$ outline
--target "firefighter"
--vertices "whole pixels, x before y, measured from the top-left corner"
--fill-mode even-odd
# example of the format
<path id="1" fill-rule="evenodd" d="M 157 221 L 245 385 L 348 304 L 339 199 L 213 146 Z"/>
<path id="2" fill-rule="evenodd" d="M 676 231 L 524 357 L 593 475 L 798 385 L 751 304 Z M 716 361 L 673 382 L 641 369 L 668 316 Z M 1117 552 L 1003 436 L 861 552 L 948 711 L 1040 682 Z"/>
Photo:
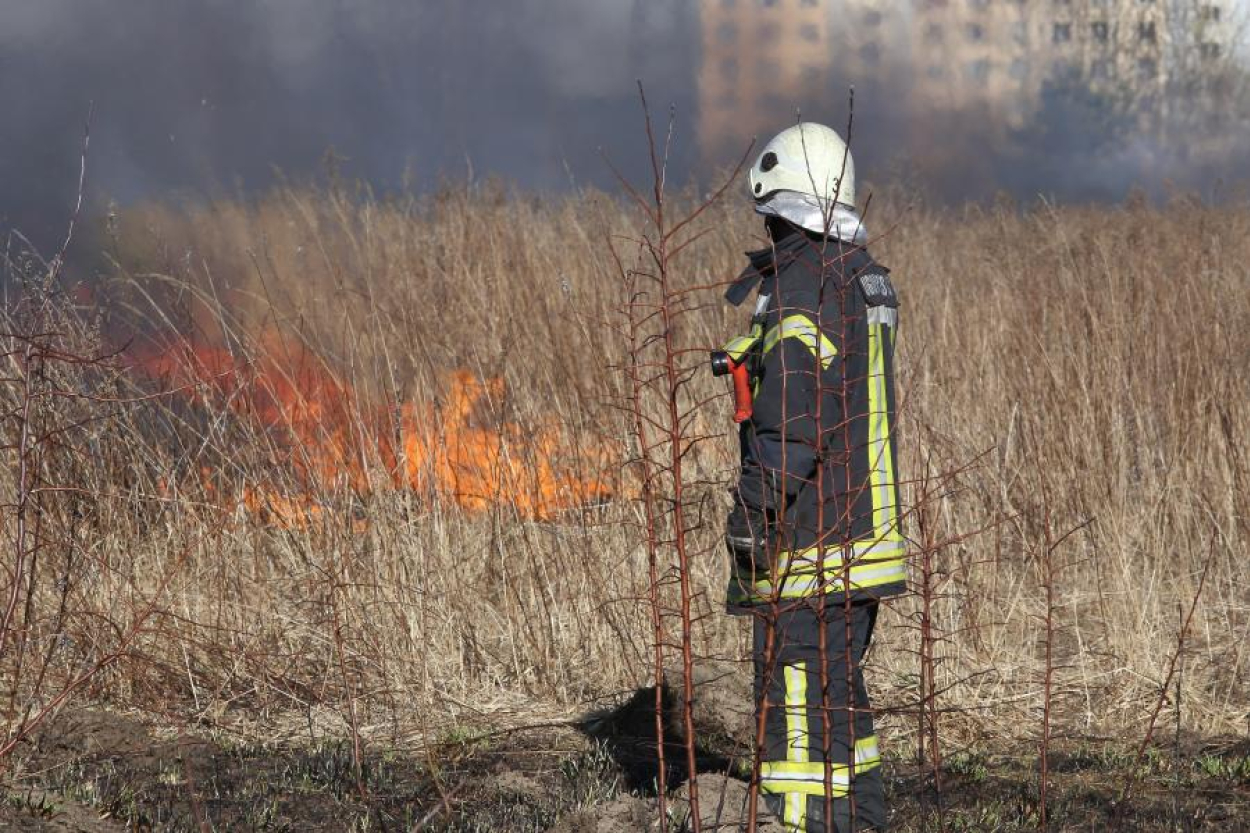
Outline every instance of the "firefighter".
<path id="1" fill-rule="evenodd" d="M 861 667 L 882 599 L 905 591 L 905 546 L 900 528 L 893 369 L 898 303 L 887 269 L 874 261 L 866 249 L 866 232 L 855 206 L 854 166 L 847 145 L 832 128 L 813 123 L 799 123 L 769 141 L 748 173 L 755 211 L 764 216 L 770 247 L 748 254 L 750 264 L 725 295 L 737 307 L 756 289 L 756 304 L 748 335 L 731 341 L 721 359 L 746 372 L 753 401 L 740 410 L 741 471 L 725 533 L 733 564 L 727 601 L 731 612 L 753 615 L 756 715 L 765 717 L 758 757 L 759 789 L 765 806 L 795 831 L 885 830 L 885 811 L 879 749 Z"/>

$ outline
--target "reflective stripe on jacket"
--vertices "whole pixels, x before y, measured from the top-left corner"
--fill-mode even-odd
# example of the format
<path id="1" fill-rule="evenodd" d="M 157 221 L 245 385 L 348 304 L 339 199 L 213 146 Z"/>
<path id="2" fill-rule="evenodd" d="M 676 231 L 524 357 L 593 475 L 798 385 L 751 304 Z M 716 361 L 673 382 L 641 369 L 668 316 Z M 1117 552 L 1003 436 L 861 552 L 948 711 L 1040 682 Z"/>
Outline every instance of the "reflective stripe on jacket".
<path id="1" fill-rule="evenodd" d="M 752 253 L 752 267 L 761 277 L 760 293 L 771 297 L 762 323 L 762 353 L 756 366 L 754 416 L 741 425 L 742 473 L 737 487 L 740 500 L 777 518 L 764 563 L 736 563 L 728 598 L 731 608 L 817 595 L 840 596 L 849 588 L 856 598 L 890 596 L 905 590 L 905 544 L 900 526 L 897 456 L 895 436 L 894 348 L 898 324 L 898 303 L 887 270 L 874 262 L 863 248 L 797 232 L 778 242 L 769 253 Z"/>

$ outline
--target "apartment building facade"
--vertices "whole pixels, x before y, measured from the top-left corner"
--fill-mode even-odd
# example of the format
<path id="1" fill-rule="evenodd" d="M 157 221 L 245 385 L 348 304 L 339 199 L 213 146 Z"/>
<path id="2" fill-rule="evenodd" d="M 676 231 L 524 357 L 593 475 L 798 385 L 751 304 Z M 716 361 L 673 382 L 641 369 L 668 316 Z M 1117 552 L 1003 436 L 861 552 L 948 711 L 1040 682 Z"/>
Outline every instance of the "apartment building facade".
<path id="1" fill-rule="evenodd" d="M 1233 38 L 1232 0 L 699 0 L 703 58 L 699 75 L 700 141 L 704 154 L 724 154 L 726 140 L 764 132 L 793 117 L 799 102 L 825 102 L 821 109 L 838 110 L 846 91 L 830 89 L 834 75 L 851 81 L 894 72 L 907 80 L 895 85 L 908 100 L 902 104 L 922 120 L 926 113 L 980 113 L 999 131 L 1022 128 L 1042 105 L 1048 87 L 1076 86 L 1148 122 L 1167 112 L 1167 87 L 1182 75 L 1200 79 L 1207 68 L 1229 59 Z"/>

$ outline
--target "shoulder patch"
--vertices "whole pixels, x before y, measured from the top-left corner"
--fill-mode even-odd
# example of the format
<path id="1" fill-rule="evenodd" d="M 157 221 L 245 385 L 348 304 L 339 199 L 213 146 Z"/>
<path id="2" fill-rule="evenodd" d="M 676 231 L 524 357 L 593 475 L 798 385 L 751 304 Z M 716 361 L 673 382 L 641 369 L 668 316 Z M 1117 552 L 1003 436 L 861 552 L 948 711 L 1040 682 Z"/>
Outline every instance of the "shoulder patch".
<path id="1" fill-rule="evenodd" d="M 873 265 L 857 277 L 856 281 L 868 306 L 877 306 L 898 307 L 898 301 L 887 270 L 882 267 Z"/>

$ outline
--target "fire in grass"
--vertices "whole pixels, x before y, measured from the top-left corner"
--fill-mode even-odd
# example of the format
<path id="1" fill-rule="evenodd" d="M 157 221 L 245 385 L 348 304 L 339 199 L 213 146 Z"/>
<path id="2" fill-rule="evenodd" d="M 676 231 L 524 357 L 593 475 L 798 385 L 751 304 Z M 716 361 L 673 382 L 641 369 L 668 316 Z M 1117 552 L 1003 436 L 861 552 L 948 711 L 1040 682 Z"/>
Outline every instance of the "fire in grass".
<path id="1" fill-rule="evenodd" d="M 534 431 L 499 416 L 509 394 L 503 380 L 456 369 L 445 381 L 439 401 L 380 403 L 367 401 L 320 356 L 292 336 L 270 330 L 245 348 L 231 350 L 179 336 L 163 339 L 136 353 L 135 366 L 181 402 L 195 410 L 243 421 L 288 477 L 265 479 L 287 485 L 257 485 L 240 487 L 229 501 L 270 524 L 290 528 L 305 528 L 323 514 L 322 495 L 344 487 L 359 495 L 382 489 L 404 489 L 473 514 L 504 507 L 528 519 L 550 520 L 575 509 L 608 501 L 615 494 L 604 473 L 616 470 L 610 446 L 599 442 L 582 448 L 567 431 L 553 427 Z M 200 467 L 206 490 L 222 500 L 210 467 Z"/>

